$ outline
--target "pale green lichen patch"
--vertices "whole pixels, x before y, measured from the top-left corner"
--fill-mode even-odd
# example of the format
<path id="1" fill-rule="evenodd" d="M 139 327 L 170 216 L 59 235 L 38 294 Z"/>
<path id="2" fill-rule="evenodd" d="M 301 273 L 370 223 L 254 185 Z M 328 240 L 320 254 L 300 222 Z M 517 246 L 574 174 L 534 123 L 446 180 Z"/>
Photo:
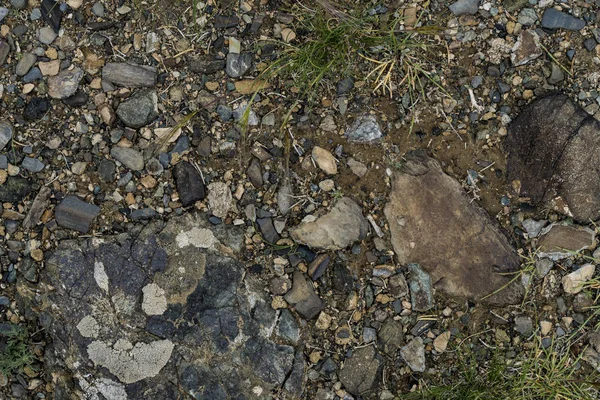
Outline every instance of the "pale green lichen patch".
<path id="1" fill-rule="evenodd" d="M 219 241 L 215 237 L 212 231 L 208 229 L 195 227 L 187 231 L 183 231 L 177 234 L 176 239 L 177 244 L 179 248 L 183 248 L 191 245 L 198 248 L 209 248 Z"/>
<path id="2" fill-rule="evenodd" d="M 94 261 L 94 278 L 98 286 L 103 290 L 108 293 L 109 289 L 109 279 L 104 267 L 103 263 L 99 261 Z"/>
<path id="3" fill-rule="evenodd" d="M 77 328 L 82 336 L 88 338 L 95 338 L 99 335 L 100 327 L 96 319 L 91 316 L 85 316 L 81 320 L 77 326 Z"/>
<path id="4" fill-rule="evenodd" d="M 142 290 L 143 294 L 142 309 L 147 315 L 162 315 L 166 311 L 167 307 L 167 302 L 164 290 L 155 283 L 152 283 L 145 286 Z"/>
<path id="5" fill-rule="evenodd" d="M 163 340 L 146 343 L 139 342 L 133 345 L 127 341 L 122 339 L 112 346 L 105 342 L 101 341 L 94 341 L 88 345 L 88 357 L 96 364 L 106 368 L 122 382 L 128 384 L 136 382 L 147 378 L 156 376 L 167 363 L 174 348 L 174 344 L 169 340 Z"/>

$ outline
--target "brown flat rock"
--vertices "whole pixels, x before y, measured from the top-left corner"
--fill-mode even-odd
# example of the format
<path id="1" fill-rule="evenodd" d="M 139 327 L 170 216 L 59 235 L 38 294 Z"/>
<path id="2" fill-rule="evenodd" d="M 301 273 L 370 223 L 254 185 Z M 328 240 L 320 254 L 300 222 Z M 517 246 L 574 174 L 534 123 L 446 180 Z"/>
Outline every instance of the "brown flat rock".
<path id="1" fill-rule="evenodd" d="M 588 249 L 592 249 L 595 245 L 595 234 L 593 230 L 586 227 L 574 225 L 568 225 L 554 224 L 544 229 L 538 243 L 538 257 L 543 258 L 549 258 L 555 261 L 561 259 L 569 257 L 573 254 Z"/>
<path id="2" fill-rule="evenodd" d="M 507 239 L 487 213 L 469 198 L 458 182 L 443 172 L 438 162 L 421 152 L 413 152 L 406 156 L 406 163 L 394 174 L 390 199 L 384 211 L 390 227 L 392 243 L 400 264 L 418 263 L 429 273 L 435 288 L 451 295 L 480 300 L 509 283 L 511 276 L 501 274 L 518 270 L 519 258 Z M 508 304 L 518 302 L 523 292 L 522 285 L 512 284 L 485 300 L 491 304 Z"/>

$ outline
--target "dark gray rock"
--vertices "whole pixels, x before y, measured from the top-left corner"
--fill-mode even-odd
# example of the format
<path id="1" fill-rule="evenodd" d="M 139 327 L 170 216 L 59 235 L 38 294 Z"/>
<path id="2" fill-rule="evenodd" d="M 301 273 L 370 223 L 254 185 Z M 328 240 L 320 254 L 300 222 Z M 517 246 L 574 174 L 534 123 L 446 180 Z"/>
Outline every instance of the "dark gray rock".
<path id="1" fill-rule="evenodd" d="M 434 284 L 437 289 L 454 296 L 481 299 L 509 283 L 510 277 L 499 272 L 514 272 L 520 268 L 519 258 L 507 239 L 487 213 L 471 200 L 457 181 L 444 173 L 438 163 L 421 152 L 411 152 L 405 156 L 405 162 L 392 178 L 392 191 L 384 212 L 390 227 L 392 244 L 400 264 L 418 263 L 430 277 L 431 283 L 427 286 L 426 279 L 417 268 L 413 268 L 414 276 L 410 277 L 411 294 L 415 291 L 423 294 L 423 308 L 431 304 L 427 292 L 429 285 Z M 519 301 L 523 293 L 523 287 L 516 283 L 485 299 L 489 302 L 506 304 Z"/>
<path id="2" fill-rule="evenodd" d="M 523 336 L 527 337 L 533 333 L 533 323 L 531 318 L 525 315 L 517 315 L 514 320 L 515 325 L 514 329 Z"/>
<path id="3" fill-rule="evenodd" d="M 402 358 L 411 369 L 412 371 L 417 372 L 424 372 L 426 367 L 425 362 L 425 348 L 423 342 L 423 340 L 419 337 L 411 340 L 408 344 L 401 348 L 400 353 Z"/>
<path id="4" fill-rule="evenodd" d="M 146 220 L 148 220 L 154 218 L 158 216 L 158 213 L 154 210 L 150 208 L 141 208 L 143 209 L 138 209 L 133 211 L 130 216 L 133 221 Z"/>
<path id="5" fill-rule="evenodd" d="M 216 112 L 219 116 L 222 121 L 224 122 L 229 121 L 232 117 L 233 110 L 230 106 L 219 104 L 216 108 Z"/>
<path id="6" fill-rule="evenodd" d="M 0 7 L 0 22 L 8 15 L 9 11 L 9 9 L 5 7 Z"/>
<path id="7" fill-rule="evenodd" d="M 345 133 L 346 138 L 351 142 L 364 143 L 372 143 L 380 139 L 383 135 L 383 134 L 375 116 L 367 115 L 358 118 Z"/>
<path id="8" fill-rule="evenodd" d="M 190 142 L 188 136 L 184 135 L 181 135 L 177 140 L 173 148 L 169 153 L 169 154 L 172 158 L 174 154 L 182 155 L 188 151 L 190 150 Z"/>
<path id="9" fill-rule="evenodd" d="M 106 159 L 102 159 L 98 165 L 98 174 L 101 179 L 106 182 L 111 182 L 114 180 L 114 176 L 116 171 L 116 167 L 115 163 L 110 160 Z"/>
<path id="10" fill-rule="evenodd" d="M 14 126 L 8 121 L 0 121 L 0 151 L 2 151 L 12 138 L 14 133 Z"/>
<path id="11" fill-rule="evenodd" d="M 136 94 L 122 103 L 117 107 L 116 114 L 126 126 L 134 128 L 140 128 L 147 125 L 153 121 L 158 117 L 158 97 L 155 91 L 141 91 Z"/>
<path id="12" fill-rule="evenodd" d="M 88 94 L 80 90 L 78 90 L 75 94 L 62 100 L 64 104 L 65 104 L 72 107 L 80 107 L 86 104 L 89 98 Z"/>
<path id="13" fill-rule="evenodd" d="M 189 213 L 165 223 L 155 220 L 118 236 L 64 241 L 48 255 L 40 276 L 42 283 L 56 288 L 43 299 L 24 289 L 19 300 L 34 309 L 40 308 L 42 325 L 52 340 L 46 348 L 45 370 L 64 377 L 56 381 L 55 394 L 60 391 L 64 398 L 109 398 L 154 399 L 174 399 L 182 396 L 203 399 L 246 399 L 258 386 L 267 393 L 289 390 L 299 395 L 303 388 L 305 364 L 303 352 L 273 341 L 271 335 L 275 327 L 276 314 L 260 283 L 247 273 L 245 266 L 231 256 L 240 252 L 244 241 L 243 231 L 227 225 L 212 226 L 203 216 Z"/>
<path id="14" fill-rule="evenodd" d="M 300 398 L 304 397 L 303 396 L 306 377 L 306 362 L 302 351 L 298 350 L 296 353 L 293 364 L 292 369 L 287 378 L 284 385 L 284 389 L 293 396 Z"/>
<path id="15" fill-rule="evenodd" d="M 43 162 L 36 158 L 28 157 L 24 157 L 23 161 L 22 162 L 21 167 L 30 172 L 35 173 L 42 171 L 45 167 L 45 165 Z"/>
<path id="16" fill-rule="evenodd" d="M 30 69 L 30 70 L 22 79 L 24 83 L 29 83 L 37 81 L 43 79 L 42 73 L 38 67 L 34 67 Z"/>
<path id="17" fill-rule="evenodd" d="M 261 165 L 258 159 L 252 158 L 247 170 L 246 173 L 250 181 L 256 188 L 260 188 L 263 184 L 263 180 L 262 171 Z"/>
<path id="18" fill-rule="evenodd" d="M 346 94 L 351 91 L 354 87 L 354 81 L 350 76 L 339 81 L 336 87 L 336 92 L 338 96 L 341 96 Z"/>
<path id="19" fill-rule="evenodd" d="M 594 50 L 597 44 L 597 41 L 593 38 L 587 38 L 583 43 L 585 48 L 590 52 Z"/>
<path id="20" fill-rule="evenodd" d="M 25 52 L 27 53 L 22 53 L 21 58 L 17 64 L 16 68 L 16 72 L 17 76 L 25 76 L 37 61 L 37 56 L 34 54 Z"/>
<path id="21" fill-rule="evenodd" d="M 284 297 L 285 300 L 292 305 L 299 314 L 304 318 L 308 320 L 314 318 L 323 309 L 323 304 L 319 296 L 315 293 L 311 282 L 308 281 L 300 271 L 295 271 L 293 277 L 293 284 L 292 288 Z"/>
<path id="22" fill-rule="evenodd" d="M 280 237 L 275 228 L 273 222 L 272 218 L 268 217 L 263 218 L 258 218 L 256 221 L 258 225 L 263 237 L 266 242 L 271 244 L 275 244 L 279 241 Z"/>
<path id="23" fill-rule="evenodd" d="M 288 309 L 282 309 L 280 315 L 276 330 L 276 334 L 282 339 L 292 344 L 292 345 L 296 345 L 300 338 L 300 330 L 298 325 L 294 317 Z"/>
<path id="24" fill-rule="evenodd" d="M 29 257 L 25 257 L 21 262 L 19 268 L 20 272 L 27 281 L 32 282 L 37 282 L 38 276 L 37 266 L 34 260 Z"/>
<path id="25" fill-rule="evenodd" d="M 189 65 L 189 69 L 193 72 L 201 74 L 205 74 L 209 75 L 223 70 L 225 66 L 225 60 L 215 60 L 212 58 L 205 59 L 203 58 L 195 58 L 190 61 Z"/>
<path id="26" fill-rule="evenodd" d="M 6 61 L 8 56 L 10 52 L 10 46 L 4 41 L 0 40 L 0 67 L 2 67 Z"/>
<path id="27" fill-rule="evenodd" d="M 84 233 L 88 232 L 95 217 L 99 214 L 100 210 L 98 206 L 84 202 L 75 196 L 66 196 L 55 209 L 55 215 L 56 221 L 60 226 L 78 231 Z"/>
<path id="28" fill-rule="evenodd" d="M 243 76 L 252 66 L 253 58 L 252 54 L 248 53 L 237 54 L 229 53 L 226 59 L 226 73 L 232 78 L 238 78 Z"/>
<path id="29" fill-rule="evenodd" d="M 533 205 L 550 207 L 558 212 L 571 216 L 577 221 L 586 222 L 600 218 L 600 182 L 597 178 L 600 171 L 596 166 L 600 164 L 600 123 L 590 116 L 567 96 L 555 93 L 534 102 L 522 110 L 519 115 L 509 126 L 505 147 L 508 153 L 507 168 L 509 181 L 520 180 L 520 196 L 529 198 Z"/>
<path id="30" fill-rule="evenodd" d="M 374 346 L 368 346 L 366 347 L 358 348 L 354 350 L 352 356 L 348 358 L 344 361 L 344 365 L 339 374 L 339 378 L 347 391 L 352 394 L 364 396 L 369 394 L 376 390 L 378 384 L 380 379 L 383 367 L 383 363 Z"/>
<path id="31" fill-rule="evenodd" d="M 409 276 L 408 285 L 410 290 L 412 309 L 418 311 L 426 311 L 432 308 L 434 304 L 433 301 L 432 285 L 431 278 L 418 264 L 408 264 Z"/>
<path id="32" fill-rule="evenodd" d="M 26 0 L 10 0 L 10 3 L 15 9 L 20 10 L 24 9 L 27 5 L 28 1 Z"/>
<path id="33" fill-rule="evenodd" d="M 459 0 L 449 6 L 450 11 L 456 16 L 459 16 L 465 14 L 470 14 L 472 15 L 477 13 L 478 9 L 479 0 Z"/>
<path id="34" fill-rule="evenodd" d="M 156 84 L 156 76 L 157 78 L 156 68 L 149 66 L 143 66 L 125 63 L 107 63 L 102 70 L 102 79 L 116 85 L 127 87 L 154 87 Z"/>
<path id="35" fill-rule="evenodd" d="M 585 21 L 582 20 L 571 15 L 555 9 L 556 8 L 549 8 L 545 10 L 542 19 L 542 27 L 550 29 L 558 29 L 560 28 L 570 30 L 582 30 L 585 26 Z"/>
<path id="36" fill-rule="evenodd" d="M 41 12 L 44 19 L 53 30 L 57 33 L 59 32 L 62 18 L 62 9 L 58 1 L 52 0 L 43 0 L 41 6 Z"/>
<path id="37" fill-rule="evenodd" d="M 142 153 L 138 151 L 131 148 L 119 147 L 113 147 L 110 152 L 111 156 L 120 162 L 126 167 L 134 171 L 141 171 L 144 167 L 144 161 Z"/>
<path id="38" fill-rule="evenodd" d="M 215 16 L 214 23 L 214 27 L 218 29 L 231 28 L 236 27 L 239 23 L 239 18 L 235 16 L 228 16 L 220 14 Z"/>
<path id="39" fill-rule="evenodd" d="M 31 121 L 37 120 L 43 117 L 50 108 L 50 102 L 47 98 L 33 97 L 27 104 L 24 111 L 23 115 L 26 120 Z"/>
<path id="40" fill-rule="evenodd" d="M 403 328 L 400 322 L 389 318 L 383 323 L 378 333 L 379 343 L 384 352 L 390 356 L 394 357 L 396 352 L 400 348 L 403 343 L 404 339 Z"/>
<path id="41" fill-rule="evenodd" d="M 0 186 L 0 201 L 3 202 L 18 203 L 30 193 L 34 188 L 31 182 L 23 177 L 17 176 L 9 176 L 4 184 Z"/>
<path id="42" fill-rule="evenodd" d="M 565 79 L 565 75 L 561 67 L 556 64 L 557 63 L 552 63 L 551 71 L 551 75 L 548 79 L 548 83 L 552 85 L 554 85 L 558 83 L 563 81 Z"/>
<path id="43" fill-rule="evenodd" d="M 182 161 L 175 166 L 174 175 L 180 200 L 183 206 L 186 207 L 192 205 L 197 201 L 202 200 L 206 197 L 206 193 L 205 186 L 199 173 L 188 161 Z"/>

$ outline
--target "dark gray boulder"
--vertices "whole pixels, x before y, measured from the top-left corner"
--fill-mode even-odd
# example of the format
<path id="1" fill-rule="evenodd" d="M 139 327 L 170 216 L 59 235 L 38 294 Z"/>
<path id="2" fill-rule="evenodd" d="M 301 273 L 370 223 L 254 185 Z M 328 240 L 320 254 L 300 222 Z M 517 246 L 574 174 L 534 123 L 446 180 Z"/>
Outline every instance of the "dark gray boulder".
<path id="1" fill-rule="evenodd" d="M 273 391 L 294 390 L 290 398 L 302 395 L 304 380 L 304 355 L 291 346 L 279 343 L 275 332 L 277 316 L 261 286 L 234 257 L 243 247 L 243 231 L 224 224 L 215 227 L 202 216 L 187 214 L 165 223 L 156 219 L 143 226 L 134 226 L 129 233 L 109 237 L 63 241 L 48 257 L 40 278 L 40 285 L 54 288 L 38 296 L 35 291 L 21 286 L 19 302 L 28 310 L 39 310 L 38 320 L 51 339 L 45 355 L 46 371 L 56 377 L 55 392 L 66 398 L 155 399 L 174 399 L 182 396 L 203 399 L 257 399 Z"/>
<path id="2" fill-rule="evenodd" d="M 586 222 L 600 218 L 600 135 L 600 123 L 582 109 L 565 95 L 555 93 L 536 101 L 525 108 L 509 127 L 505 148 L 508 153 L 507 168 L 509 181 L 515 181 L 520 189 L 519 196 L 528 198 L 533 205 L 550 207 L 559 212 L 572 217 L 577 221 Z"/>

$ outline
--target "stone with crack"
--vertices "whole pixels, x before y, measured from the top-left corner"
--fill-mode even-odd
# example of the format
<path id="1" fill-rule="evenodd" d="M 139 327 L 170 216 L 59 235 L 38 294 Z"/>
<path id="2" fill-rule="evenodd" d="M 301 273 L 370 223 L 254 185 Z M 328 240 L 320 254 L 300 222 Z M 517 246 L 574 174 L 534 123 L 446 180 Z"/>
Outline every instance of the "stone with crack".
<path id="1" fill-rule="evenodd" d="M 600 171 L 600 123 L 564 94 L 553 93 L 532 103 L 521 111 L 519 115 L 509 126 L 505 147 L 508 152 L 507 165 L 508 178 L 518 190 L 518 195 L 523 198 L 528 198 L 530 203 L 537 206 L 547 206 L 580 222 L 586 222 L 600 218 L 600 182 L 597 178 Z"/>
<path id="2" fill-rule="evenodd" d="M 339 374 L 339 379 L 349 393 L 363 396 L 371 392 L 376 388 L 382 373 L 383 363 L 374 346 L 370 346 L 355 349 L 350 357 L 345 360 L 344 365 Z"/>

